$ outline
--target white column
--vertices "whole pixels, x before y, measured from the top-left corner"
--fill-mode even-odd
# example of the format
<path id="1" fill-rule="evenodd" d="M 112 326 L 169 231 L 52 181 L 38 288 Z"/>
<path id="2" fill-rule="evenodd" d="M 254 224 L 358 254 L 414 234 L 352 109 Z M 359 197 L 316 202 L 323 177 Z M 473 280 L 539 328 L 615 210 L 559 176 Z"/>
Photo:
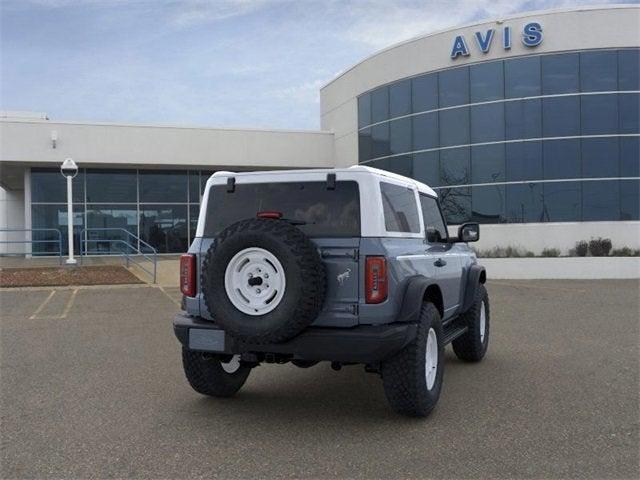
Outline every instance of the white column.
<path id="1" fill-rule="evenodd" d="M 75 265 L 77 262 L 74 257 L 73 230 L 73 207 L 72 184 L 73 176 L 66 176 L 67 184 L 67 206 L 68 228 L 68 240 L 69 256 L 67 260 L 66 259 L 66 264 Z"/>

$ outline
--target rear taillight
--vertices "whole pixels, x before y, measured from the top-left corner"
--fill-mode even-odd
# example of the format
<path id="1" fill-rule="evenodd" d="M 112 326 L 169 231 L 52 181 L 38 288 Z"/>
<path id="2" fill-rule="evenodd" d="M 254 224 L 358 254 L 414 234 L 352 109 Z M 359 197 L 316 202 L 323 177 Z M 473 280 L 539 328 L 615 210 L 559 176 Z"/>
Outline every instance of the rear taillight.
<path id="1" fill-rule="evenodd" d="M 192 254 L 183 254 L 180 258 L 180 288 L 183 295 L 190 297 L 195 297 L 196 293 L 196 256 Z"/>
<path id="2" fill-rule="evenodd" d="M 365 293 L 366 303 L 371 304 L 377 304 L 387 300 L 388 288 L 386 258 L 381 256 L 366 256 L 365 273 Z"/>

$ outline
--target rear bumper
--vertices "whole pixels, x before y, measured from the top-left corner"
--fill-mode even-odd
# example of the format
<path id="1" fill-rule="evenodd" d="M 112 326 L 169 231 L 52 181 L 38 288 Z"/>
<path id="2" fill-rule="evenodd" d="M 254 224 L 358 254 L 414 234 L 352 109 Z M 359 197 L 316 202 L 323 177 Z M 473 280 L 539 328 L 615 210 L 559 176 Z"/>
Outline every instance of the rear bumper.
<path id="1" fill-rule="evenodd" d="M 174 317 L 174 333 L 184 347 L 194 350 L 231 354 L 251 353 L 284 355 L 296 359 L 364 363 L 376 363 L 387 358 L 405 347 L 416 336 L 417 324 L 399 323 L 375 326 L 360 326 L 349 328 L 337 328 L 309 327 L 297 336 L 285 342 L 271 344 L 255 345 L 237 341 L 228 335 L 212 322 L 180 313 Z M 196 337 L 200 339 L 207 335 L 207 331 L 216 331 L 208 334 L 224 341 L 213 340 L 207 347 L 199 340 L 197 348 L 191 348 L 190 340 Z"/>

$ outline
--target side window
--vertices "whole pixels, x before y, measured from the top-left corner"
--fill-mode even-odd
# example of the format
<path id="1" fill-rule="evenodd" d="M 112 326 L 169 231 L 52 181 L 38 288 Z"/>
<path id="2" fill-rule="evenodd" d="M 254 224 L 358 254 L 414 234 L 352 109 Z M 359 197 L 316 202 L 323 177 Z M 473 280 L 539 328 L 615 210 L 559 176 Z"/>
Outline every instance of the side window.
<path id="1" fill-rule="evenodd" d="M 385 227 L 388 232 L 420 233 L 420 225 L 418 211 L 416 203 L 414 191 L 406 187 L 385 182 L 381 182 L 380 184 L 385 222 Z"/>
<path id="2" fill-rule="evenodd" d="M 426 236 L 428 242 L 433 243 L 444 242 L 448 237 L 447 230 L 442 215 L 435 198 L 420 194 L 420 201 L 425 227 Z"/>

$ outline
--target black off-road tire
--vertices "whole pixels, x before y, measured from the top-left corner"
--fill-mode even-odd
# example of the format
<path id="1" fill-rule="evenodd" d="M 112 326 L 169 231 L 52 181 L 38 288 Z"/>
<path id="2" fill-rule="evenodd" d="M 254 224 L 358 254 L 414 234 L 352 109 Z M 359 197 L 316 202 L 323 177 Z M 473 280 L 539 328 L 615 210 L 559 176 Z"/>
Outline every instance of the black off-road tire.
<path id="1" fill-rule="evenodd" d="M 470 362 L 478 362 L 483 359 L 488 349 L 490 328 L 490 311 L 488 294 L 484 285 L 480 283 L 476 289 L 474 300 L 470 309 L 462 315 L 461 321 L 461 325 L 465 325 L 469 328 L 467 332 L 453 341 L 452 346 L 457 357 L 462 360 Z M 485 328 L 484 339 L 481 341 L 481 312 L 483 303 L 485 310 Z"/>
<path id="2" fill-rule="evenodd" d="M 300 229 L 283 220 L 257 218 L 240 221 L 223 230 L 205 255 L 201 277 L 202 290 L 206 304 L 215 322 L 229 334 L 241 342 L 257 344 L 282 342 L 295 336 L 314 321 L 321 310 L 325 299 L 326 285 L 325 267 L 314 244 Z M 284 270 L 286 281 L 285 293 L 277 307 L 264 315 L 256 316 L 249 315 L 236 308 L 230 300 L 225 289 L 225 271 L 231 259 L 240 251 L 252 247 L 257 247 L 267 250 L 277 258 Z"/>
<path id="3" fill-rule="evenodd" d="M 223 369 L 221 360 L 217 356 L 190 350 L 183 347 L 182 352 L 183 366 L 186 377 L 193 389 L 197 392 L 204 395 L 216 397 L 229 397 L 237 393 L 244 384 L 251 371 L 252 367 L 241 363 L 239 368 L 234 373 L 228 373 Z"/>
<path id="4" fill-rule="evenodd" d="M 384 390 L 388 401 L 393 410 L 401 414 L 417 417 L 423 417 L 429 414 L 436 405 L 440 395 L 442 385 L 444 369 L 444 355 L 443 334 L 440 314 L 435 306 L 429 302 L 424 302 L 421 311 L 417 334 L 413 341 L 397 354 L 382 363 L 381 368 Z M 429 329 L 434 329 L 437 338 L 438 358 L 435 381 L 431 389 L 427 388 L 425 365 L 426 346 Z"/>

